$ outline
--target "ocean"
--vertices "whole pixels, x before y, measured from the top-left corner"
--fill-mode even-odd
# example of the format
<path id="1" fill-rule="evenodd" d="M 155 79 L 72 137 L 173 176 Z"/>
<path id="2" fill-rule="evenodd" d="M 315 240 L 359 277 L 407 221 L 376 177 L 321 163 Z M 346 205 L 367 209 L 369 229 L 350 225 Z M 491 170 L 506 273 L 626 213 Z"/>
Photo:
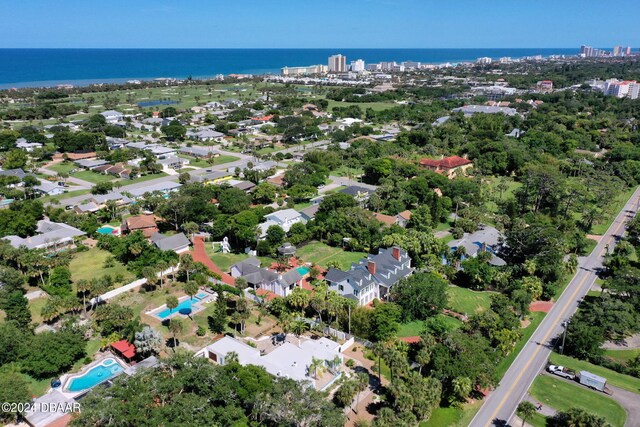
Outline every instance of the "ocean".
<path id="1" fill-rule="evenodd" d="M 361 58 L 367 63 L 385 61 L 417 61 L 425 63 L 438 63 L 472 61 L 480 57 L 498 58 L 508 56 L 514 58 L 537 55 L 547 56 L 554 54 L 573 55 L 579 53 L 577 48 L 537 48 L 437 49 L 334 49 L 0 49 L 0 88 L 54 86 L 60 84 L 87 85 L 94 83 L 117 83 L 132 79 L 183 78 L 190 76 L 197 78 L 213 77 L 217 74 L 254 74 L 279 73 L 282 67 L 326 64 L 330 55 L 341 53 L 347 57 L 347 62 Z"/>

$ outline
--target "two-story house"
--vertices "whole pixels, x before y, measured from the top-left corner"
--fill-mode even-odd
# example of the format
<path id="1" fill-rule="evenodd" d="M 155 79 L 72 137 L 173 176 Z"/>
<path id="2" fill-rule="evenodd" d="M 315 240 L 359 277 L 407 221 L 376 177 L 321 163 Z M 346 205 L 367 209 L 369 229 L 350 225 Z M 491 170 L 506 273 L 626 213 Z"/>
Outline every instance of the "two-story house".
<path id="1" fill-rule="evenodd" d="M 266 222 L 259 224 L 260 232 L 261 232 L 260 237 L 265 238 L 268 228 L 273 225 L 278 225 L 286 232 L 288 232 L 293 224 L 305 222 L 301 213 L 293 209 L 283 209 L 264 216 Z"/>
<path id="2" fill-rule="evenodd" d="M 251 287 L 256 290 L 262 289 L 263 290 L 281 297 L 285 297 L 291 293 L 296 286 L 302 286 L 302 282 L 303 278 L 299 271 L 295 268 L 285 273 L 279 273 L 260 267 L 260 262 L 257 258 L 252 257 L 233 265 L 230 271 L 233 278 L 243 277 Z"/>
<path id="3" fill-rule="evenodd" d="M 376 256 L 371 254 L 365 259 L 361 259 L 358 264 L 352 264 L 350 270 L 344 271 L 333 268 L 328 270 L 325 279 L 333 289 L 343 296 L 357 301 L 359 305 L 367 305 L 376 298 L 383 299 L 387 297 L 390 290 L 398 281 L 412 274 L 411 259 L 405 251 L 399 247 L 395 246 L 391 248 L 381 248 Z"/>

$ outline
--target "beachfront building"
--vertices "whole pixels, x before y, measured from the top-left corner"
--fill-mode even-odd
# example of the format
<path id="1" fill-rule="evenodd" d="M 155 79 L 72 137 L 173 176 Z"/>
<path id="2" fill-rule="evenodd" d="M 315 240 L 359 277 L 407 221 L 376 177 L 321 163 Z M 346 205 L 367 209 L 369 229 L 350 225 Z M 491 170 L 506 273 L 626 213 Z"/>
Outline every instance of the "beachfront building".
<path id="1" fill-rule="evenodd" d="M 328 72 L 347 72 L 346 60 L 346 56 L 340 54 L 336 54 L 338 55 L 333 55 L 328 58 Z"/>
<path id="2" fill-rule="evenodd" d="M 352 264 L 348 271 L 344 271 L 334 268 L 329 269 L 325 277 L 330 287 L 344 297 L 354 300 L 361 306 L 367 305 L 375 299 L 383 299 L 387 297 L 391 288 L 400 280 L 412 274 L 411 259 L 402 248 L 395 246 L 391 248 L 381 248 L 377 255 L 370 254 L 367 258 L 363 259 L 357 264 Z"/>
<path id="3" fill-rule="evenodd" d="M 281 76 L 295 76 L 306 75 L 325 74 L 329 71 L 328 66 L 319 64 L 320 65 L 315 65 L 295 67 L 283 67 L 281 70 Z"/>

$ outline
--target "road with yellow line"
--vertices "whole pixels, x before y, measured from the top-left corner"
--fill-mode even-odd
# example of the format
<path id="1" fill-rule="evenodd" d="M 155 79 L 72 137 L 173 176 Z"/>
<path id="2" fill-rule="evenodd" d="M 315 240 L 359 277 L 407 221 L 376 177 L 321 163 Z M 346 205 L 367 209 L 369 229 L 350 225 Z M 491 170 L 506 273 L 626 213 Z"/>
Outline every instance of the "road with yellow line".
<path id="1" fill-rule="evenodd" d="M 545 317 L 508 370 L 498 386 L 485 400 L 483 405 L 470 424 L 471 427 L 500 426 L 508 426 L 510 421 L 513 417 L 517 406 L 538 374 L 545 366 L 552 349 L 552 340 L 562 332 L 562 323 L 569 318 L 577 310 L 578 305 L 593 285 L 597 277 L 596 272 L 602 265 L 603 257 L 607 249 L 612 250 L 617 240 L 625 231 L 626 222 L 631 219 L 637 210 L 640 202 L 640 188 L 638 188 L 617 216 L 612 224 L 589 256 L 580 258 L 577 272 L 551 310 Z"/>

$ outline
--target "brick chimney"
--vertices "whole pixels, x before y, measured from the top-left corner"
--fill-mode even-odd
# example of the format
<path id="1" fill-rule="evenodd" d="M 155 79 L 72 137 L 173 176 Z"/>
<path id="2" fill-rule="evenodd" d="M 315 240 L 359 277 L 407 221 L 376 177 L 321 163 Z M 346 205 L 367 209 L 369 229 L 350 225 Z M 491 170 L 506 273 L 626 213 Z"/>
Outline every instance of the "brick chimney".
<path id="1" fill-rule="evenodd" d="M 368 264 L 368 270 L 371 274 L 375 274 L 376 272 L 376 264 L 374 261 L 370 261 L 369 259 Z"/>
<path id="2" fill-rule="evenodd" d="M 401 256 L 400 248 L 396 246 L 395 246 L 393 247 L 392 248 L 392 254 L 393 258 L 394 258 L 399 261 Z"/>

